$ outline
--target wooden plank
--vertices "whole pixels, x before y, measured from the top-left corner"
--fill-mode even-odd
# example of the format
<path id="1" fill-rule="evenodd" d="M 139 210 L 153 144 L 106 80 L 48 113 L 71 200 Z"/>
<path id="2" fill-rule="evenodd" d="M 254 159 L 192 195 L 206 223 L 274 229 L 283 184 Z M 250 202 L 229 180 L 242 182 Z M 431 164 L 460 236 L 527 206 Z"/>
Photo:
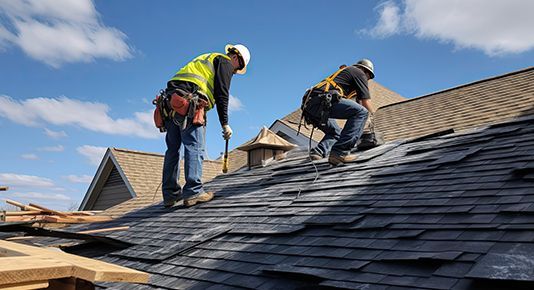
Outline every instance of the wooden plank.
<path id="1" fill-rule="evenodd" d="M 45 215 L 39 215 L 35 216 L 33 215 L 31 216 L 6 216 L 4 220 L 6 222 L 17 222 L 32 221 L 36 221 L 36 222 L 40 221 L 44 221 Z"/>
<path id="2" fill-rule="evenodd" d="M 71 211 L 73 212 L 68 212 L 69 215 L 74 215 L 89 216 L 93 216 L 96 214 L 91 212 L 85 211 Z"/>
<path id="3" fill-rule="evenodd" d="M 65 217 L 51 216 L 43 216 L 43 220 L 47 222 L 58 223 L 85 223 L 100 222 L 111 221 L 112 219 L 111 217 L 107 216 L 69 216 Z"/>
<path id="4" fill-rule="evenodd" d="M 5 214 L 7 216 L 16 216 L 33 215 L 39 215 L 43 212 L 39 210 L 40 211 L 6 211 Z"/>
<path id="5" fill-rule="evenodd" d="M 41 211 L 41 209 L 26 205 L 23 204 L 12 200 L 6 199 L 5 202 L 12 205 L 16 206 L 22 209 L 22 210 L 37 211 Z"/>
<path id="6" fill-rule="evenodd" d="M 45 280 L 43 281 L 36 281 L 26 282 L 14 284 L 4 285 L 0 285 L 0 290 L 23 290 L 42 289 L 46 288 L 49 286 L 49 282 Z"/>
<path id="7" fill-rule="evenodd" d="M 0 240 L 0 250 L 27 255 L 23 257 L 16 257 L 0 258 L 0 284 L 11 284 L 25 281 L 15 281 L 7 279 L 9 276 L 4 275 L 4 278 L 1 274 L 9 272 L 14 273 L 13 269 L 23 271 L 27 268 L 37 269 L 35 272 L 39 275 L 39 266 L 47 263 L 51 266 L 54 261 L 56 266 L 60 269 L 54 276 L 59 276 L 60 270 L 65 270 L 61 267 L 65 264 L 70 266 L 71 271 L 68 275 L 62 277 L 74 277 L 93 282 L 99 281 L 100 282 L 122 282 L 147 283 L 150 276 L 146 273 L 120 266 L 88 258 L 78 256 L 58 251 L 53 251 L 42 248 L 36 247 Z M 26 258 L 25 264 L 14 260 L 5 264 L 4 259 L 19 259 Z M 14 274 L 11 278 L 23 279 L 27 276 Z M 9 283 L 1 283 L 6 280 Z M 35 280 L 44 280 L 35 278 Z M 62 278 L 58 277 L 53 279 Z"/>
<path id="8" fill-rule="evenodd" d="M 36 208 L 40 210 L 52 213 L 56 215 L 58 215 L 64 217 L 68 217 L 68 215 L 62 212 L 50 209 L 33 203 L 29 203 L 29 206 Z"/>
<path id="9" fill-rule="evenodd" d="M 73 266 L 67 262 L 51 258 L 41 257 L 22 256 L 20 257 L 10 257 L 0 258 L 0 285 L 37 281 L 67 277 L 71 276 L 73 272 Z"/>
<path id="10" fill-rule="evenodd" d="M 23 240 L 37 238 L 37 236 L 19 236 L 17 237 L 12 237 L 4 239 L 7 241 L 12 241 Z"/>
<path id="11" fill-rule="evenodd" d="M 117 231 L 128 230 L 129 228 L 129 226 L 123 226 L 119 227 L 108 228 L 98 229 L 92 230 L 80 231 L 76 233 L 83 234 L 90 234 L 106 232 L 113 231 Z"/>

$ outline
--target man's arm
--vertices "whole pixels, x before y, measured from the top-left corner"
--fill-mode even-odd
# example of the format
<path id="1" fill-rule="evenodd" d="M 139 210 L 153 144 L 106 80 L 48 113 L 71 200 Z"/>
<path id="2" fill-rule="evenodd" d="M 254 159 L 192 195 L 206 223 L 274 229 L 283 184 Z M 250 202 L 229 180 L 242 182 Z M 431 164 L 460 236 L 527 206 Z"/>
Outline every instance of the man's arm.
<path id="1" fill-rule="evenodd" d="M 360 100 L 361 105 L 367 109 L 370 115 L 374 114 L 375 111 L 373 106 L 372 103 L 371 99 L 364 99 Z"/>
<path id="2" fill-rule="evenodd" d="M 228 113 L 229 95 L 229 91 L 234 69 L 230 61 L 225 58 L 221 57 L 217 57 L 214 61 L 215 74 L 214 83 L 214 96 L 218 115 L 221 126 L 228 125 Z"/>

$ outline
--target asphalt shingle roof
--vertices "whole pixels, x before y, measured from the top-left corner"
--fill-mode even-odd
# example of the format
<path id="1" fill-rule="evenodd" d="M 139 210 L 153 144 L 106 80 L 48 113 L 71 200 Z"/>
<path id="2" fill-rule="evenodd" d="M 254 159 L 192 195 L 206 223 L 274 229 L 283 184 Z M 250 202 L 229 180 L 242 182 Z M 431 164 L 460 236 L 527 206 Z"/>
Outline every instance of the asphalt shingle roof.
<path id="1" fill-rule="evenodd" d="M 107 209 L 104 214 L 115 216 L 119 216 L 136 209 L 158 202 L 162 200 L 161 189 L 162 171 L 164 155 L 127 149 L 111 148 L 111 151 L 132 187 L 137 197 Z M 215 160 L 204 160 L 203 165 L 203 181 L 209 181 L 222 172 L 222 162 Z M 180 161 L 180 183 L 183 185 L 185 181 L 184 177 L 183 160 Z"/>
<path id="2" fill-rule="evenodd" d="M 317 289 L 533 289 L 534 285 L 534 139 L 534 117 L 524 118 L 463 132 L 446 131 L 426 137 L 389 143 L 362 153 L 356 162 L 331 169 L 325 160 L 316 163 L 318 174 L 303 151 L 291 151 L 287 159 L 271 166 L 219 176 L 205 185 L 218 193 L 213 201 L 190 208 L 163 209 L 161 205 L 155 205 L 128 214 L 109 223 L 93 224 L 88 227 L 130 226 L 130 230 L 99 234 L 131 244 L 126 248 L 104 251 L 94 247 L 86 249 L 78 248 L 72 251 L 151 273 L 150 285 L 101 284 L 112 289 L 244 289 Z"/>
<path id="3" fill-rule="evenodd" d="M 385 106 L 376 112 L 375 121 L 376 130 L 382 133 L 386 141 L 417 137 L 441 130 L 451 128 L 458 130 L 473 128 L 478 126 L 501 122 L 508 119 L 529 114 L 534 114 L 534 66 L 525 69 L 471 83 L 416 98 L 406 100 L 402 102 Z"/>

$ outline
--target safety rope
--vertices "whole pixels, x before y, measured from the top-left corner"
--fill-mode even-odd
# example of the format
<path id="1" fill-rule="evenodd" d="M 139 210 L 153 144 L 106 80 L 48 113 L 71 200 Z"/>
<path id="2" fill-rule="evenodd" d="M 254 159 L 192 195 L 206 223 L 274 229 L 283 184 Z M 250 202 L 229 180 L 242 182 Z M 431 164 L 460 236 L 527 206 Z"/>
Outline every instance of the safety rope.
<path id="1" fill-rule="evenodd" d="M 313 160 L 311 157 L 311 144 L 312 138 L 314 131 L 315 127 L 312 127 L 312 130 L 309 138 L 308 149 L 308 157 L 311 163 L 314 167 L 315 171 L 315 178 L 313 182 L 312 181 L 312 185 L 316 182 L 319 176 L 319 172 L 317 167 L 313 161 Z M 299 190 L 295 199 L 298 199 L 300 196 L 302 189 L 303 188 L 299 187 Z"/>

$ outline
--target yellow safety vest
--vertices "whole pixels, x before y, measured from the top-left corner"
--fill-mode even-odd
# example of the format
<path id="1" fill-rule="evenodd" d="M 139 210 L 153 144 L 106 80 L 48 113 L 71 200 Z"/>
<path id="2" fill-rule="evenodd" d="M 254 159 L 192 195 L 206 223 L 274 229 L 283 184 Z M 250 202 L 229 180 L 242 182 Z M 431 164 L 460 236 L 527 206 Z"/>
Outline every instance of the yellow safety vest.
<path id="1" fill-rule="evenodd" d="M 208 100 L 208 107 L 206 110 L 212 109 L 215 103 L 214 92 L 214 83 L 215 71 L 213 63 L 216 56 L 221 56 L 229 60 L 231 59 L 227 55 L 219 53 L 207 53 L 197 57 L 178 71 L 171 80 L 185 81 L 193 83 L 197 85 L 199 89 L 199 93 L 203 94 Z"/>

